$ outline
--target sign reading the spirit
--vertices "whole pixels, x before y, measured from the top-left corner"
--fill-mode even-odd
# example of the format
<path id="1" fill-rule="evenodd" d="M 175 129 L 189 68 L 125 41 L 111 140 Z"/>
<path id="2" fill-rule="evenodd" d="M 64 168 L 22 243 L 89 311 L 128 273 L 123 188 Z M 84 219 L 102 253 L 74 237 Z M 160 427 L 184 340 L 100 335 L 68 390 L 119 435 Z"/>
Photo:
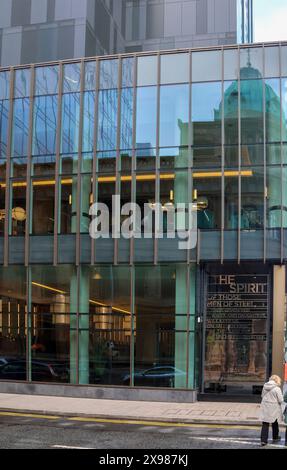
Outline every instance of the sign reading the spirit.
<path id="1" fill-rule="evenodd" d="M 207 319 L 206 328 L 215 330 L 215 335 L 216 339 L 225 339 L 266 340 L 266 323 L 268 307 L 268 275 L 262 275 L 254 276 L 250 275 L 209 275 L 207 306 Z"/>
<path id="2" fill-rule="evenodd" d="M 205 340 L 205 382 L 236 383 L 250 383 L 255 384 L 261 382 L 265 379 L 267 360 L 268 276 L 269 275 L 210 275 L 208 282 Z"/>

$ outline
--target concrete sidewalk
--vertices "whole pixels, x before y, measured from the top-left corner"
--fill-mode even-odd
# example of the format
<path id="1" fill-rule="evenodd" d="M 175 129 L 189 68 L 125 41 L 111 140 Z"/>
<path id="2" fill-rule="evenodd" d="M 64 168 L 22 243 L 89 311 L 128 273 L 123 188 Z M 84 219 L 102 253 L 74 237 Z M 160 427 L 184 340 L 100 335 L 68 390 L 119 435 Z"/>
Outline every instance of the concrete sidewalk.
<path id="1" fill-rule="evenodd" d="M 151 402 L 135 401 L 125 401 L 98 399 L 63 397 L 0 393 L 0 411 L 25 412 L 37 414 L 54 415 L 58 416 L 112 419 L 121 420 L 153 421 L 177 423 L 187 423 L 242 425 L 260 425 L 259 416 L 259 404 L 250 403 L 210 402 L 182 403 Z"/>

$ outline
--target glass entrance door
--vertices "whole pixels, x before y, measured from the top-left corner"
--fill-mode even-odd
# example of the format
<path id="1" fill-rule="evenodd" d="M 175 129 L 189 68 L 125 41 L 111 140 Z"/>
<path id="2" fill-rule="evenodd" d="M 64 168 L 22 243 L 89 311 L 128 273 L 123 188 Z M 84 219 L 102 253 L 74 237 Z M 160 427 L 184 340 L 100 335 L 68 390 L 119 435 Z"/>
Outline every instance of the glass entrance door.
<path id="1" fill-rule="evenodd" d="M 224 392 L 232 394 L 260 393 L 261 387 L 266 378 L 268 362 L 268 283 L 269 275 L 232 275 L 218 274 L 220 275 L 208 275 L 207 299 L 204 335 L 205 339 L 204 352 L 204 392 Z"/>

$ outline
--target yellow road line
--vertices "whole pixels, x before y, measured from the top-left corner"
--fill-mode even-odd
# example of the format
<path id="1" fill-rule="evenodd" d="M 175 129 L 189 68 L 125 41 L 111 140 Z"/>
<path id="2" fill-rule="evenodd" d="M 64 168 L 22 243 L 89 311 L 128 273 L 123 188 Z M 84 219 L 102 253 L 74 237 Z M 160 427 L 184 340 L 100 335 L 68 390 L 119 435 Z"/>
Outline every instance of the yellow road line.
<path id="1" fill-rule="evenodd" d="M 193 428 L 206 428 L 248 430 L 256 429 L 260 428 L 261 424 L 255 425 L 235 425 L 231 424 L 197 423 L 187 423 L 152 421 L 147 420 L 125 419 L 100 418 L 78 417 L 74 417 L 34 414 L 11 412 L 0 412 L 0 416 L 27 417 L 41 419 L 57 420 L 64 419 L 68 421 L 88 422 L 114 424 L 126 424 L 147 426 L 170 427 Z"/>
<path id="2" fill-rule="evenodd" d="M 60 419 L 60 416 L 58 416 L 35 414 L 22 413 L 14 412 L 0 412 L 0 416 L 4 416 L 23 417 L 27 417 L 44 419 L 55 420 Z"/>

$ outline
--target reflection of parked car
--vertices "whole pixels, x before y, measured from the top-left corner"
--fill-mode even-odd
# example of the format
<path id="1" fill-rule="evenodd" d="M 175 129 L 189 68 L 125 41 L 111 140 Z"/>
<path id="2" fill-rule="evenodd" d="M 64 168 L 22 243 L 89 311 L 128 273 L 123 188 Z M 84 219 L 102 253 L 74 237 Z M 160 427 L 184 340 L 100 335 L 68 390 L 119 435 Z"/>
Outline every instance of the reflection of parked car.
<path id="1" fill-rule="evenodd" d="M 67 365 L 60 363 L 51 363 L 39 361 L 31 361 L 32 377 L 32 381 L 52 382 L 50 381 L 59 382 L 67 382 L 69 378 L 69 371 Z M 26 380 L 26 360 L 15 360 L 3 365 L 0 369 L 0 380 Z"/>
<path id="2" fill-rule="evenodd" d="M 175 383 L 175 378 L 180 377 L 185 378 L 187 373 L 183 371 L 172 366 L 158 366 L 143 371 L 135 372 L 134 375 L 134 385 L 137 386 L 163 387 L 174 387 Z M 130 375 L 126 375 L 123 379 L 123 385 L 129 385 L 130 381 Z"/>
<path id="3" fill-rule="evenodd" d="M 17 360 L 18 359 L 14 357 L 10 357 L 2 356 L 0 358 L 0 367 L 1 367 L 9 363 L 10 362 Z"/>

